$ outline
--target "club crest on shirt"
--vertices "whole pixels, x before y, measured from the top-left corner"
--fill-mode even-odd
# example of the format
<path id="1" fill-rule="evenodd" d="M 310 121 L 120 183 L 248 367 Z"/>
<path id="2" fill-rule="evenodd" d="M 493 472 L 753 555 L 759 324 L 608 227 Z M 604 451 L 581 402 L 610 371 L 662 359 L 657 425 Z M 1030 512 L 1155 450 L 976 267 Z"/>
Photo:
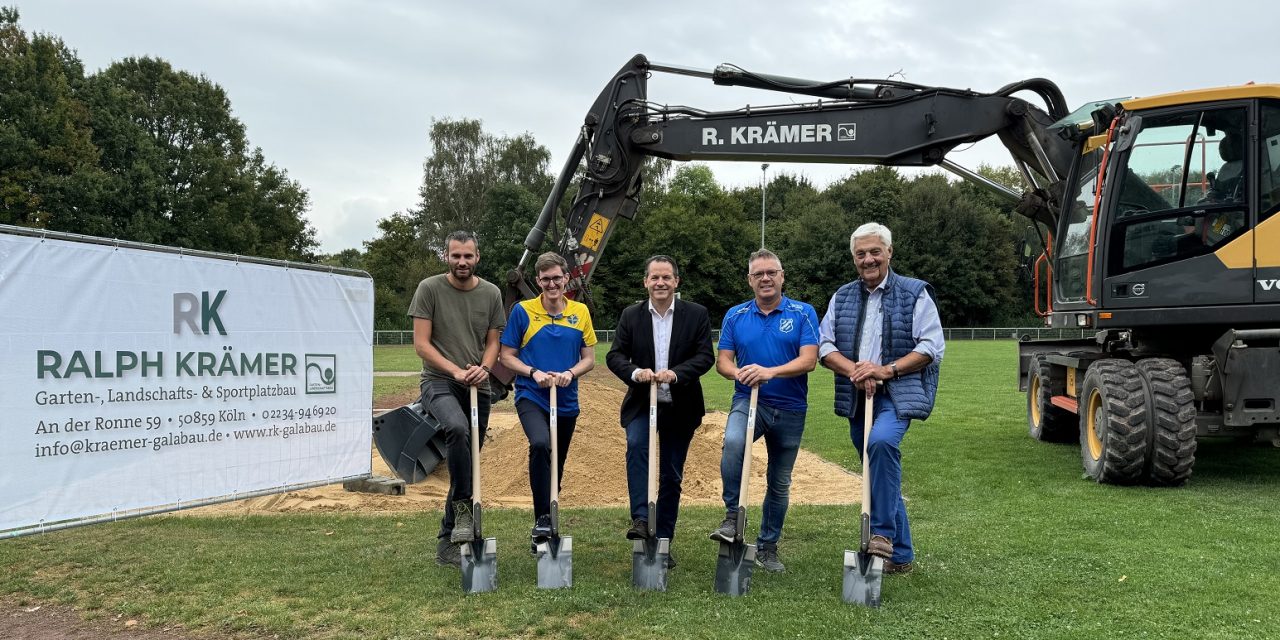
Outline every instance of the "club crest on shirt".
<path id="1" fill-rule="evenodd" d="M 566 319 L 570 325 L 575 325 L 578 323 L 579 319 L 575 313 L 566 317 Z"/>
<path id="2" fill-rule="evenodd" d="M 786 318 L 781 320 L 779 324 L 779 330 L 783 333 L 787 333 L 791 332 L 794 327 L 794 322 L 791 318 Z"/>

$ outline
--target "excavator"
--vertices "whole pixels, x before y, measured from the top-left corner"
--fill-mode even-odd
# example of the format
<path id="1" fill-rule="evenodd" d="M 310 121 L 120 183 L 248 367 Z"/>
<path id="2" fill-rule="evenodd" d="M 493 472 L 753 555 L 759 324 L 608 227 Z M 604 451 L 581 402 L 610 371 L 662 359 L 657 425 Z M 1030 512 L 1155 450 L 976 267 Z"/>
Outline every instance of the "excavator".
<path id="1" fill-rule="evenodd" d="M 1035 310 L 1048 327 L 1079 329 L 1084 338 L 1032 340 L 1024 336 L 1019 343 L 1019 385 L 1027 394 L 1028 434 L 1042 442 L 1079 442 L 1084 471 L 1098 483 L 1178 486 L 1191 478 L 1198 438 L 1232 437 L 1280 444 L 1280 174 L 1280 84 L 1255 84 L 1092 102 L 1070 111 L 1058 86 L 1041 77 L 1013 83 L 988 93 L 886 80 L 846 78 L 826 82 L 752 72 L 726 63 L 709 70 L 657 63 L 637 54 L 613 76 L 588 110 L 579 135 L 506 283 L 508 303 L 535 295 L 524 269 L 552 231 L 552 243 L 571 266 L 569 293 L 590 302 L 590 280 L 619 221 L 635 219 L 642 200 L 646 160 L 812 162 L 943 168 L 1002 196 L 1036 234 L 1038 254 L 1031 251 Z M 657 74 L 675 74 L 790 95 L 788 103 L 715 111 L 658 103 L 648 99 L 648 81 Z M 1025 186 L 1019 192 L 948 160 L 951 150 L 993 136 L 1008 150 Z M 576 195 L 561 204 L 576 177 Z"/>

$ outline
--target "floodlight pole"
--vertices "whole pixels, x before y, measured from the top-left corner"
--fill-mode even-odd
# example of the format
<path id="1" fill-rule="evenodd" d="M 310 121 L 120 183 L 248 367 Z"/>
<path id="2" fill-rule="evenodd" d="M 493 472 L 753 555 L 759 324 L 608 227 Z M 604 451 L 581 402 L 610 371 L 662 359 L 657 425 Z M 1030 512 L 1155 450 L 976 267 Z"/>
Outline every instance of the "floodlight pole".
<path id="1" fill-rule="evenodd" d="M 765 218 L 766 208 L 765 201 L 765 195 L 767 183 L 766 180 L 766 173 L 769 166 L 768 162 L 761 165 L 762 175 L 761 185 L 762 189 L 761 216 L 761 242 L 760 247 L 765 249 Z"/>

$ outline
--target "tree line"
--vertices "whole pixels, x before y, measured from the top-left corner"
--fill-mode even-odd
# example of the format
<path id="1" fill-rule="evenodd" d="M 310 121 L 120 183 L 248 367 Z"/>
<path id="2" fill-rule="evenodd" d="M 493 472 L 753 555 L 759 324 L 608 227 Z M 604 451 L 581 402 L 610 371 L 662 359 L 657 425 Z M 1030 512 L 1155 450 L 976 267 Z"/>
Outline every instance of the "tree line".
<path id="1" fill-rule="evenodd" d="M 417 203 L 379 220 L 377 235 L 357 249 L 317 256 L 315 231 L 306 218 L 308 192 L 247 142 L 244 125 L 232 115 L 229 97 L 218 84 L 152 57 L 126 58 L 89 74 L 75 52 L 54 35 L 25 33 L 15 8 L 0 8 L 0 223 L 235 254 L 323 263 L 366 270 L 374 277 L 376 326 L 384 330 L 411 327 L 405 310 L 420 279 L 443 272 L 442 239 L 454 229 L 472 230 L 481 240 L 479 275 L 501 286 L 523 252 L 523 242 L 553 184 L 550 152 L 530 135 L 494 135 L 473 119 L 433 120 Z M 1030 289 L 1018 254 L 1025 225 L 988 192 L 935 175 L 904 176 L 890 167 L 856 171 L 821 189 L 800 175 L 774 175 L 765 188 L 767 246 L 781 257 L 786 271 L 786 294 L 823 310 L 832 292 L 856 275 L 848 251 L 848 235 L 863 222 L 879 221 L 895 231 L 894 269 L 933 282 L 945 325 L 987 326 L 1029 323 Z M 725 188 L 705 165 L 650 160 L 637 219 L 620 221 L 590 285 L 598 328 L 611 328 L 622 308 L 646 296 L 641 283 L 643 260 L 657 252 L 673 256 L 681 264 L 682 296 L 706 305 L 717 319 L 729 307 L 750 297 L 746 259 L 759 245 L 761 186 Z M 1011 169 L 980 169 L 986 177 L 1020 188 L 1020 177 Z"/>
<path id="2" fill-rule="evenodd" d="M 894 231 L 894 269 L 934 283 L 942 316 L 948 326 L 1006 326 L 1031 322 L 1029 285 L 1018 253 L 1025 228 L 996 197 L 967 183 L 954 183 L 939 175 L 907 177 L 892 168 L 878 167 L 854 172 L 821 189 L 800 175 L 777 174 L 765 185 L 766 245 L 783 259 L 786 295 L 812 303 L 821 313 L 836 288 L 857 276 L 848 249 L 849 234 L 863 222 L 880 221 Z M 366 269 L 375 277 L 377 327 L 399 330 L 410 327 L 405 311 L 419 280 L 445 270 L 439 256 L 444 236 L 456 228 L 474 231 L 481 241 L 479 275 L 501 286 L 523 252 L 522 241 L 537 217 L 553 181 L 549 152 L 527 135 L 508 137 L 486 133 L 478 120 L 434 120 L 418 204 L 378 222 L 380 235 L 357 249 L 328 257 L 335 265 Z M 761 186 L 725 188 L 706 165 L 673 163 L 654 159 L 646 169 L 646 184 L 636 220 L 619 222 L 590 284 L 597 328 L 611 328 L 623 307 L 646 297 L 641 282 L 644 259 L 657 253 L 672 255 L 681 266 L 681 296 L 706 305 L 717 319 L 731 306 L 752 296 L 746 278 L 748 254 L 759 248 Z M 1011 168 L 983 168 L 981 174 L 1017 188 L 1021 178 Z"/>
<path id="3" fill-rule="evenodd" d="M 307 192 L 247 142 L 244 125 L 232 115 L 230 101 L 224 90 L 209 79 L 178 70 L 160 58 L 126 58 L 89 75 L 75 53 L 59 38 L 46 34 L 27 34 L 21 27 L 17 8 L 0 7 L 0 223 L 188 248 L 281 259 L 304 260 L 314 257 L 315 232 L 304 216 L 309 204 Z"/>

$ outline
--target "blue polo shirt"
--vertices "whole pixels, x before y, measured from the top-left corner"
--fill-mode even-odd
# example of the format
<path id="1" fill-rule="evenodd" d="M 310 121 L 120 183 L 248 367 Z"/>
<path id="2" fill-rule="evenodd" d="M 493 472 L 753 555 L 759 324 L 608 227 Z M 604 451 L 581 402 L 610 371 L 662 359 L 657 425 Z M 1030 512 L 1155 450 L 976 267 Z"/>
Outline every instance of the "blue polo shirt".
<path id="1" fill-rule="evenodd" d="M 800 347 L 819 344 L 819 321 L 812 305 L 782 296 L 779 306 L 766 315 L 759 308 L 754 299 L 731 308 L 726 314 L 722 323 L 718 349 L 734 351 L 737 366 L 755 364 L 772 367 L 784 364 L 798 357 Z M 774 378 L 760 387 L 758 403 L 777 409 L 788 411 L 807 411 L 807 374 L 789 378 Z M 735 381 L 734 400 L 750 398 L 750 388 Z"/>

